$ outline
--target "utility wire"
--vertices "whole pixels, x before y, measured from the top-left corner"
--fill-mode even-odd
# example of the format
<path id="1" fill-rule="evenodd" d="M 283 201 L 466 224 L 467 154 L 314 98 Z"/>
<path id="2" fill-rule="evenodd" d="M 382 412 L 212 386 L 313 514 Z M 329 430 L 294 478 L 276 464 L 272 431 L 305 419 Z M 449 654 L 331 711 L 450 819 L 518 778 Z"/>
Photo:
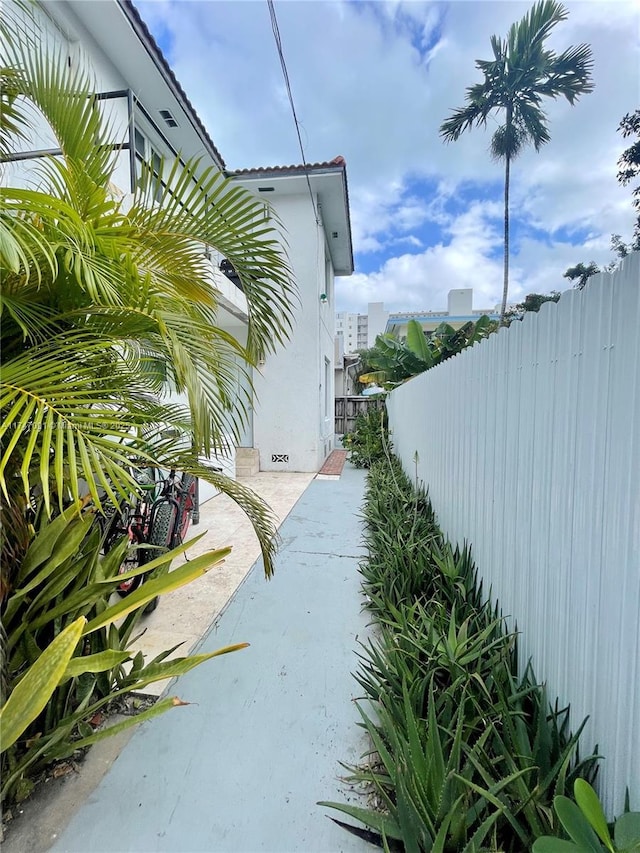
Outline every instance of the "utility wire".
<path id="1" fill-rule="evenodd" d="M 312 191 L 310 181 L 308 170 L 308 164 L 304 152 L 299 123 L 296 112 L 287 69 L 283 51 L 281 39 L 273 0 L 267 0 L 275 42 L 282 69 L 286 87 L 294 121 L 305 173 L 306 180 L 316 222 L 319 226 L 320 221 Z"/>

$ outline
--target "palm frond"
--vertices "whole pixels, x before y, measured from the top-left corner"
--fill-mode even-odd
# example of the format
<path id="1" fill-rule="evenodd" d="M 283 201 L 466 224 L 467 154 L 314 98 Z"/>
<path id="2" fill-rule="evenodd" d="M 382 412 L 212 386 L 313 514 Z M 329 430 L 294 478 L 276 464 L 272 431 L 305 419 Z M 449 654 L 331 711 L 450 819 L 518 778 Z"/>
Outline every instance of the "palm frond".
<path id="1" fill-rule="evenodd" d="M 196 476 L 212 485 L 221 492 L 231 498 L 244 512 L 252 524 L 261 549 L 264 570 L 266 577 L 271 577 L 274 570 L 274 559 L 279 541 L 277 531 L 277 518 L 269 507 L 258 495 L 245 485 L 202 463 L 195 461 L 191 454 L 175 457 L 173 463 L 176 468 Z"/>
<path id="2" fill-rule="evenodd" d="M 441 124 L 439 131 L 445 142 L 450 142 L 457 141 L 463 133 L 470 129 L 475 124 L 482 124 L 486 122 L 486 111 L 485 103 L 477 96 L 473 97 L 469 97 L 470 102 L 467 106 L 455 109 L 450 117 Z"/>
<path id="3" fill-rule="evenodd" d="M 594 87 L 593 81 L 591 76 L 593 68 L 593 59 L 590 47 L 584 43 L 569 48 L 559 55 L 552 57 L 548 63 L 547 70 L 548 77 L 539 87 L 540 93 L 546 96 L 553 97 L 563 96 L 573 105 L 579 96 L 593 91 Z"/>
<path id="4" fill-rule="evenodd" d="M 128 469 L 130 454 L 152 459 L 149 436 L 140 439 L 140 430 L 156 425 L 156 432 L 173 422 L 180 426 L 187 422 L 184 410 L 159 403 L 139 383 L 137 365 L 95 335 L 64 334 L 32 348 L 3 364 L 3 385 L 0 397 L 2 453 L 0 464 L 0 486 L 8 498 L 9 492 L 8 480 L 20 477 L 26 498 L 37 485 L 41 489 L 46 505 L 50 510 L 52 485 L 59 505 L 66 499 L 68 491 L 75 500 L 80 496 L 79 479 L 84 480 L 95 503 L 101 507 L 100 489 L 113 500 L 116 492 L 124 493 L 133 486 Z"/>
<path id="5" fill-rule="evenodd" d="M 292 274 L 276 230 L 277 220 L 273 217 L 265 225 L 264 206 L 247 191 L 212 168 L 201 170 L 199 161 L 195 159 L 183 164 L 177 161 L 172 164 L 167 173 L 163 195 L 155 205 L 149 207 L 149 199 L 154 190 L 152 176 L 145 169 L 136 198 L 128 216 L 129 221 L 139 229 L 139 239 L 148 252 L 143 259 L 151 273 L 159 281 L 175 281 L 185 277 L 185 271 L 195 266 L 206 271 L 204 247 L 209 247 L 219 252 L 231 262 L 239 275 L 248 304 L 249 318 L 249 337 L 246 348 L 257 358 L 285 341 L 292 327 L 293 307 L 298 297 Z"/>

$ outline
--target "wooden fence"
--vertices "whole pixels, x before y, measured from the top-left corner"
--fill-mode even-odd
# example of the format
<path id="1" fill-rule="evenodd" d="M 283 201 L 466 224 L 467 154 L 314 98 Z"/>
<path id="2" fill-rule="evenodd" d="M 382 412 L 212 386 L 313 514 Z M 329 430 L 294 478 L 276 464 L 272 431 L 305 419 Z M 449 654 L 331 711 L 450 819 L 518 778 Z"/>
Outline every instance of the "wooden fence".
<path id="1" fill-rule="evenodd" d="M 382 400 L 369 397 L 353 396 L 335 397 L 335 432 L 338 436 L 353 431 L 355 420 L 358 414 L 365 414 L 371 409 L 380 409 L 384 404 Z"/>

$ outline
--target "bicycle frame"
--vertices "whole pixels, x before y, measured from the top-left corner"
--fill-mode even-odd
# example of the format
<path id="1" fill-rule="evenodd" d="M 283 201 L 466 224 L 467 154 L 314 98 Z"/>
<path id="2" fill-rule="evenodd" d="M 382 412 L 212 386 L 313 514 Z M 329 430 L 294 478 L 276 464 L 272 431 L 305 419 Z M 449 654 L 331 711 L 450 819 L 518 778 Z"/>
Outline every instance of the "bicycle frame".
<path id="1" fill-rule="evenodd" d="M 182 542 L 190 523 L 192 515 L 197 506 L 197 479 L 189 475 L 179 475 L 175 469 L 171 469 L 167 476 L 162 477 L 157 469 L 144 469 L 153 471 L 151 478 L 148 474 L 135 477 L 142 490 L 116 510 L 105 534 L 105 553 L 110 549 L 115 541 L 123 536 L 127 536 L 131 544 L 137 546 L 136 551 L 130 551 L 120 570 L 125 573 L 135 565 L 141 565 L 154 559 L 159 553 L 172 549 Z M 146 575 L 142 574 L 121 584 L 118 591 L 122 596 L 130 593 L 144 581 Z"/>

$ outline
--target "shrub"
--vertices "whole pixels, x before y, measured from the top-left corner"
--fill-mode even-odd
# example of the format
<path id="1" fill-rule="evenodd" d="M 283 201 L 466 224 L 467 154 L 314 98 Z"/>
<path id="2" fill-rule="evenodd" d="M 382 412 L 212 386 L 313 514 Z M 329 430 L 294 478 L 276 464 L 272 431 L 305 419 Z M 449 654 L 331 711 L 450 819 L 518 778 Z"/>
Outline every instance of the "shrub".
<path id="1" fill-rule="evenodd" d="M 530 666 L 518 673 L 516 634 L 507 631 L 496 606 L 484 601 L 469 547 L 453 549 L 443 537 L 426 494 L 413 488 L 395 459 L 374 464 L 370 472 L 364 514 L 368 559 L 362 564 L 363 587 L 376 622 L 375 637 L 361 647 L 357 679 L 368 703 L 359 708 L 372 745 L 365 764 L 351 768 L 351 781 L 363 783 L 376 798 L 376 809 L 337 803 L 323 803 L 363 823 L 385 849 L 400 843 L 405 851 L 466 851 L 497 850 L 512 853 L 530 849 L 535 839 L 559 828 L 552 807 L 553 799 L 580 777 L 594 779 L 596 756 L 580 761 L 577 742 L 584 722 L 572 736 L 569 730 L 569 709 L 549 704 L 544 687 L 537 683 Z M 359 835 L 362 831 L 343 823 Z"/>
<path id="2" fill-rule="evenodd" d="M 353 432 L 345 434 L 343 438 L 343 447 L 349 451 L 349 460 L 356 468 L 370 468 L 373 463 L 384 458 L 392 446 L 389 438 L 388 423 L 386 409 L 383 403 L 380 409 L 369 409 L 366 414 L 360 414 L 356 416 Z"/>
<path id="3" fill-rule="evenodd" d="M 145 605 L 155 597 L 179 587 L 202 575 L 228 555 L 230 548 L 211 551 L 168 573 L 171 560 L 188 546 L 183 545 L 124 575 L 118 573 L 129 543 L 126 538 L 105 555 L 101 555 L 101 534 L 92 512 L 85 511 L 78 502 L 50 522 L 43 517 L 16 574 L 16 585 L 6 598 L 3 615 L 2 654 L 3 672 L 1 768 L 3 804 L 26 798 L 43 767 L 116 732 L 184 702 L 171 696 L 144 712 L 108 729 L 95 731 L 90 721 L 113 699 L 133 691 L 139 692 L 155 681 L 183 674 L 207 659 L 246 646 L 242 644 L 221 649 L 211 654 L 165 660 L 174 649 L 164 652 L 148 663 L 141 654 L 128 649 Z M 110 604 L 110 596 L 126 576 L 154 570 L 154 576 L 125 598 Z"/>

